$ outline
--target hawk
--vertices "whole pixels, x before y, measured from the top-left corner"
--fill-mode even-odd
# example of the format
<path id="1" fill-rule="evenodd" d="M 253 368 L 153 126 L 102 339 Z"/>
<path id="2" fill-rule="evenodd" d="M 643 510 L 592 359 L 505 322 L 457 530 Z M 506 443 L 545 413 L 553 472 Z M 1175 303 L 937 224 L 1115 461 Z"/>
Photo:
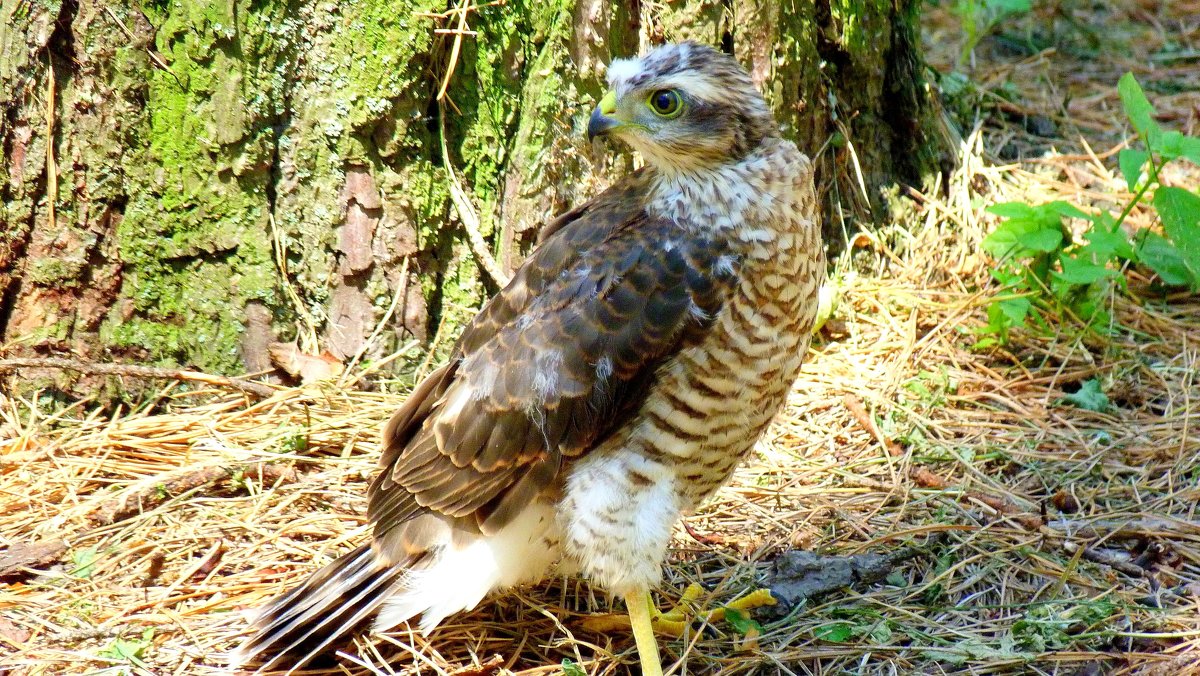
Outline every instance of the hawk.
<path id="1" fill-rule="evenodd" d="M 544 225 L 539 244 L 507 285 L 464 329 L 448 362 L 421 382 L 383 430 L 381 470 L 368 488 L 371 539 L 269 604 L 254 623 L 256 632 L 240 647 L 235 661 L 298 668 L 373 617 L 377 631 L 415 620 L 426 633 L 452 613 L 472 608 L 493 591 L 541 579 L 554 572 L 577 572 L 625 600 L 644 675 L 662 674 L 652 623 L 648 591 L 658 583 L 674 524 L 726 482 L 786 400 L 807 349 L 825 266 L 810 160 L 781 134 L 762 95 L 733 57 L 691 42 L 660 46 L 638 58 L 614 61 L 607 70 L 608 90 L 590 117 L 586 135 L 617 138 L 642 154 L 645 164 L 593 199 Z"/>

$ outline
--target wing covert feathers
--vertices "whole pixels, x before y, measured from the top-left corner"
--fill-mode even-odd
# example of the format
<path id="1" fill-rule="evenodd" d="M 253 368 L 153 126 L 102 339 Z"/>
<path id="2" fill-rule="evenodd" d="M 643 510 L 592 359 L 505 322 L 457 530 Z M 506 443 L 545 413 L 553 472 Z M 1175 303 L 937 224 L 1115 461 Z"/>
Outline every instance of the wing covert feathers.
<path id="1" fill-rule="evenodd" d="M 643 400 L 658 367 L 705 332 L 735 283 L 737 263 L 720 241 L 683 230 L 665 219 L 651 218 L 644 211 L 645 174 L 635 173 L 608 191 L 546 226 L 548 234 L 501 292 L 488 303 L 462 333 L 449 364 L 422 382 L 385 430 L 383 469 L 369 490 L 369 514 L 382 549 L 389 552 L 398 539 L 408 541 L 404 522 L 432 511 L 473 532 L 494 533 L 540 493 L 551 487 L 565 460 L 586 453 L 627 419 Z"/>

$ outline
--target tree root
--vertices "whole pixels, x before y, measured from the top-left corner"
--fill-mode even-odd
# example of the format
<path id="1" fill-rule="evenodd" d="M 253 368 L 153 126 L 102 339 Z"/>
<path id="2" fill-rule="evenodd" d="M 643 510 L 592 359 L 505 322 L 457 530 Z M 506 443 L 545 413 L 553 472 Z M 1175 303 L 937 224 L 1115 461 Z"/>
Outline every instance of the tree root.
<path id="1" fill-rule="evenodd" d="M 268 385 L 243 379 L 209 374 L 188 370 L 110 363 L 94 363 L 58 358 L 11 358 L 0 360 L 0 373 L 25 368 L 40 368 L 68 370 L 91 375 L 109 375 L 189 381 L 230 388 L 265 398 L 272 396 L 280 390 Z"/>

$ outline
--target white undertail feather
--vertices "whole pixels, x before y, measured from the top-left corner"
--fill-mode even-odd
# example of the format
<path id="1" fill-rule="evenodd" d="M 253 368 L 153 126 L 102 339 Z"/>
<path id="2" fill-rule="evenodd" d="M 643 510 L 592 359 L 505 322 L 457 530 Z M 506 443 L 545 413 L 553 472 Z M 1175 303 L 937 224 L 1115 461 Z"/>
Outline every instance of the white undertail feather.
<path id="1" fill-rule="evenodd" d="M 357 548 L 265 608 L 255 622 L 258 631 L 229 657 L 232 668 L 259 661 L 257 672 L 277 667 L 285 655 L 301 655 L 294 663 L 288 658 L 289 674 L 352 633 L 374 614 L 374 628 L 380 632 L 420 617 L 419 629 L 428 634 L 449 615 L 473 608 L 491 592 L 544 578 L 560 555 L 558 527 L 552 502 L 540 501 L 521 512 L 514 520 L 492 536 L 478 535 L 466 541 L 454 542 L 449 528 L 445 530 L 445 540 L 436 543 L 410 567 L 385 567 L 368 545 Z"/>
<path id="2" fill-rule="evenodd" d="M 420 628 L 426 635 L 451 614 L 472 608 L 494 591 L 541 579 L 559 557 L 559 539 L 551 503 L 540 502 L 522 511 L 514 520 L 490 537 L 478 536 L 463 546 L 444 542 L 431 552 L 431 564 L 407 572 L 393 589 L 377 615 L 374 625 L 376 631 L 384 631 L 421 615 Z"/>

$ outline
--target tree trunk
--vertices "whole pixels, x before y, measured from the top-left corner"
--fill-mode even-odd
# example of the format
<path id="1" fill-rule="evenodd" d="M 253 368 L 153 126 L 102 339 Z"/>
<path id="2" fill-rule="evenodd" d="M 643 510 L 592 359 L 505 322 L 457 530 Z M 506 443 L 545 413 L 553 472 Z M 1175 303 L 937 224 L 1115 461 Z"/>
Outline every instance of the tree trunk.
<path id="1" fill-rule="evenodd" d="M 684 0 L 662 3 L 591 0 L 511 0 L 473 5 L 466 13 L 432 0 L 256 0 L 146 0 L 140 6 L 99 0 L 3 0 L 0 52 L 3 228 L 0 232 L 0 333 L 10 352 L 72 353 L 84 360 L 128 360 L 230 373 L 267 369 L 271 341 L 298 339 L 305 350 L 327 349 L 340 359 L 384 354 L 405 339 L 449 338 L 528 249 L 539 223 L 589 196 L 631 166 L 628 156 L 594 152 L 581 137 L 588 113 L 602 92 L 604 63 L 666 40 L 695 39 L 732 51 L 760 83 L 789 135 L 817 159 L 831 214 L 881 215 L 880 189 L 898 182 L 916 182 L 935 166 L 935 110 L 920 75 L 916 0 Z M 474 208 L 456 209 L 453 197 L 459 187 Z M 392 310 L 378 340 L 367 340 Z"/>

